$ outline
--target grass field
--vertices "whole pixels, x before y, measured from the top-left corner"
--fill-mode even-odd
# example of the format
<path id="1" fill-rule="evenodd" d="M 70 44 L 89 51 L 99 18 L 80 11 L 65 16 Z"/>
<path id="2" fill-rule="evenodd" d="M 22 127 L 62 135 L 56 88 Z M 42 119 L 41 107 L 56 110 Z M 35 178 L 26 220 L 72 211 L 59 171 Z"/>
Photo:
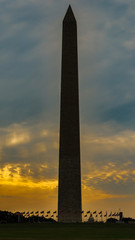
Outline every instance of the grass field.
<path id="1" fill-rule="evenodd" d="M 71 240 L 80 240 L 84 239 L 85 240 L 92 239 L 92 240 L 96 239 L 100 240 L 101 239 L 109 240 L 116 239 L 135 239 L 135 225 L 129 224 L 75 224 L 66 224 L 42 223 L 38 223 L 32 224 L 29 223 L 25 224 L 1 224 L 0 227 L 0 240 L 6 240 L 10 239 L 21 240 L 27 239 L 32 240 L 32 239 L 43 240 L 43 239 L 52 240 L 56 239 L 57 240 L 62 240 L 66 239 Z"/>

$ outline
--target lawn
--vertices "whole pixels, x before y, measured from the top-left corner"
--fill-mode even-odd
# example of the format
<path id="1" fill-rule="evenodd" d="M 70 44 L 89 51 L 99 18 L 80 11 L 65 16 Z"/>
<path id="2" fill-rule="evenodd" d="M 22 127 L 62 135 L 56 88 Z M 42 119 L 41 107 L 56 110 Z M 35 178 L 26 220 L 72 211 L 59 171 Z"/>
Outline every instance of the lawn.
<path id="1" fill-rule="evenodd" d="M 75 224 L 69 224 L 47 223 L 35 223 L 33 224 L 27 223 L 23 224 L 1 224 L 0 227 L 0 240 L 7 240 L 12 239 L 19 240 L 25 240 L 23 239 L 31 240 L 35 239 L 40 240 L 46 239 L 48 240 L 52 240 L 56 239 L 61 240 L 67 239 L 65 240 L 88 240 L 92 239 L 92 240 L 96 239 L 100 240 L 101 239 L 107 240 L 118 239 L 135 239 L 135 225 L 129 224 Z"/>

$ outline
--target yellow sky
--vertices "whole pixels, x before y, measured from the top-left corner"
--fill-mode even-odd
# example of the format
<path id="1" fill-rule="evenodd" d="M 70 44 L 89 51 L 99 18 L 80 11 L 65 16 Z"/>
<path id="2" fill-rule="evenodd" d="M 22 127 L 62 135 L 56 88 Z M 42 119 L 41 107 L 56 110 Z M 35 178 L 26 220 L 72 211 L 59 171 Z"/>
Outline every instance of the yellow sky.
<path id="1" fill-rule="evenodd" d="M 58 183 L 57 179 L 36 180 L 36 179 L 28 177 L 24 177 L 20 175 L 21 170 L 21 166 L 17 164 L 12 165 L 8 164 L 4 168 L 0 170 L 0 183 L 1 181 L 0 190 L 0 201 L 2 210 L 17 211 L 21 211 L 46 210 L 44 211 L 53 210 L 51 211 L 57 210 L 57 201 Z M 129 195 L 111 194 L 96 188 L 87 186 L 87 182 L 84 180 L 82 180 L 82 194 L 83 208 L 85 211 L 89 210 L 93 211 L 97 210 L 98 211 L 102 210 L 104 211 L 118 211 L 122 205 L 126 205 L 129 201 Z M 99 174 L 106 177 L 104 173 L 97 173 L 97 178 Z M 30 167 L 28 163 L 24 167 Z M 95 173 L 88 177 L 92 178 Z M 47 165 L 42 167 L 47 168 Z M 109 177 L 111 174 L 108 173 Z M 131 200 L 133 201 L 132 195 Z M 125 213 L 128 214 L 128 211 Z"/>
<path id="2" fill-rule="evenodd" d="M 1 210 L 17 211 L 50 210 L 54 211 L 57 209 L 58 181 L 57 177 L 58 175 L 58 134 L 57 130 L 45 129 L 40 126 L 34 127 L 32 128 L 25 125 L 18 125 L 16 124 L 5 129 L 1 129 L 1 136 L 0 141 L 1 145 L 0 154 L 0 200 Z M 93 134 L 89 134 L 85 133 L 82 137 L 81 145 L 82 153 L 82 207 L 84 210 L 99 211 L 118 211 L 120 207 L 126 216 L 135 216 L 134 201 L 135 193 L 132 191 L 135 180 L 135 170 L 132 166 L 132 159 L 124 159 L 125 150 L 130 153 L 134 150 L 135 136 L 134 132 L 128 132 L 124 132 L 120 135 L 106 136 L 100 136 Z M 103 157 L 106 157 L 106 153 L 113 157 L 104 162 Z M 119 156 L 124 160 L 122 161 L 114 159 Z M 100 162 L 100 157 L 102 158 Z"/>

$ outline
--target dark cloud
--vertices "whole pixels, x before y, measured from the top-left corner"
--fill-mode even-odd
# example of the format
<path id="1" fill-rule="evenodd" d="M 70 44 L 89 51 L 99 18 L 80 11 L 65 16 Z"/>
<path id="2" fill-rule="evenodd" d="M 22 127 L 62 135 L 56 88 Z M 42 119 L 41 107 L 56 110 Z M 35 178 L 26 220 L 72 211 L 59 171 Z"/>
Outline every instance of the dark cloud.
<path id="1" fill-rule="evenodd" d="M 129 180 L 124 182 L 123 181 L 117 182 L 114 180 L 113 181 L 110 177 L 110 179 L 107 180 L 109 181 L 101 182 L 101 181 L 97 179 L 98 180 L 98 184 L 94 184 L 91 182 L 89 182 L 89 186 L 93 186 L 98 189 L 98 188 L 108 193 L 119 195 L 133 195 L 135 194 L 134 183 L 135 185 L 134 181 Z"/>
<path id="2" fill-rule="evenodd" d="M 135 120 L 135 101 L 132 102 L 128 103 L 127 103 L 123 105 L 119 106 L 116 107 L 111 109 L 104 113 L 104 121 L 115 121 L 119 124 L 123 124 L 124 126 L 124 123 L 127 127 L 131 128 L 129 127 L 133 126 L 131 127 L 135 128 L 134 124 Z"/>
<path id="3" fill-rule="evenodd" d="M 28 176 L 36 181 L 44 179 L 57 179 L 58 163 L 58 138 L 57 134 L 59 126 L 60 81 L 61 55 L 61 46 L 62 20 L 66 11 L 69 1 L 39 0 L 26 0 L 22 1 L 14 0 L 6 0 L 0 2 L 0 27 L 1 31 L 0 44 L 0 129 L 1 136 L 0 139 L 0 165 L 2 169 L 9 164 L 11 167 L 11 174 L 15 174 L 16 169 L 16 165 L 20 166 L 20 175 L 24 178 Z M 135 99 L 135 72 L 134 68 L 135 34 L 134 28 L 135 18 L 135 5 L 134 1 L 120 0 L 101 0 L 81 1 L 79 0 L 72 3 L 78 23 L 78 31 L 80 91 L 80 108 L 81 128 L 82 136 L 89 137 L 87 144 L 81 136 L 81 142 L 83 146 L 82 161 L 82 167 L 84 176 L 89 174 L 89 168 L 87 168 L 87 163 L 94 163 L 97 170 L 110 163 L 115 164 L 116 168 L 122 165 L 123 171 L 127 168 L 125 164 L 129 159 L 134 170 L 134 161 L 135 153 L 133 145 L 134 141 Z M 110 193 L 119 194 L 132 194 L 134 181 L 129 175 L 126 182 L 119 180 L 119 183 L 113 177 L 103 180 L 96 172 L 94 179 L 90 181 L 86 178 L 86 184 Z M 43 137 L 40 134 L 44 129 L 49 131 L 49 134 Z M 91 141 L 91 137 L 94 138 L 95 144 Z M 131 133 L 127 133 L 130 129 Z M 128 143 L 125 139 L 129 139 Z"/>
<path id="4" fill-rule="evenodd" d="M 49 23 L 48 8 L 46 8 L 44 14 L 42 11 L 42 1 L 38 6 L 35 1 L 22 4 L 18 4 L 17 1 L 12 1 L 12 4 L 10 3 L 3 5 L 3 13 L 1 16 L 1 22 L 0 26 L 2 30 L 0 42 L 1 54 L 0 60 L 1 64 L 0 102 L 1 108 L 1 126 L 9 125 L 15 122 L 18 123 L 25 121 L 34 120 L 36 121 L 44 112 L 47 120 L 47 115 L 50 111 L 51 105 L 55 104 L 55 96 L 53 99 L 54 92 L 55 94 L 53 83 L 55 79 L 50 70 L 52 61 L 50 53 L 52 50 L 49 46 L 49 38 L 52 37 L 51 42 L 53 41 L 53 28 L 52 30 L 53 23 Z M 48 45 L 45 45 L 46 41 Z M 50 87 L 51 93 L 49 90 Z"/>

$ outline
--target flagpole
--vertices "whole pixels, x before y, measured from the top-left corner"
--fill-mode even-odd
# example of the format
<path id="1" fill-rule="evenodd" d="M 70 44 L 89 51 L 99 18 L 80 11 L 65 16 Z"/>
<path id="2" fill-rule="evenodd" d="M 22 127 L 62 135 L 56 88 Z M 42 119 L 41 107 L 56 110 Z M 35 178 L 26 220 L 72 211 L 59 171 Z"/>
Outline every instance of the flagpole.
<path id="1" fill-rule="evenodd" d="M 83 214 L 84 216 L 84 211 L 81 211 L 82 217 L 82 223 L 84 219 L 84 218 Z"/>

